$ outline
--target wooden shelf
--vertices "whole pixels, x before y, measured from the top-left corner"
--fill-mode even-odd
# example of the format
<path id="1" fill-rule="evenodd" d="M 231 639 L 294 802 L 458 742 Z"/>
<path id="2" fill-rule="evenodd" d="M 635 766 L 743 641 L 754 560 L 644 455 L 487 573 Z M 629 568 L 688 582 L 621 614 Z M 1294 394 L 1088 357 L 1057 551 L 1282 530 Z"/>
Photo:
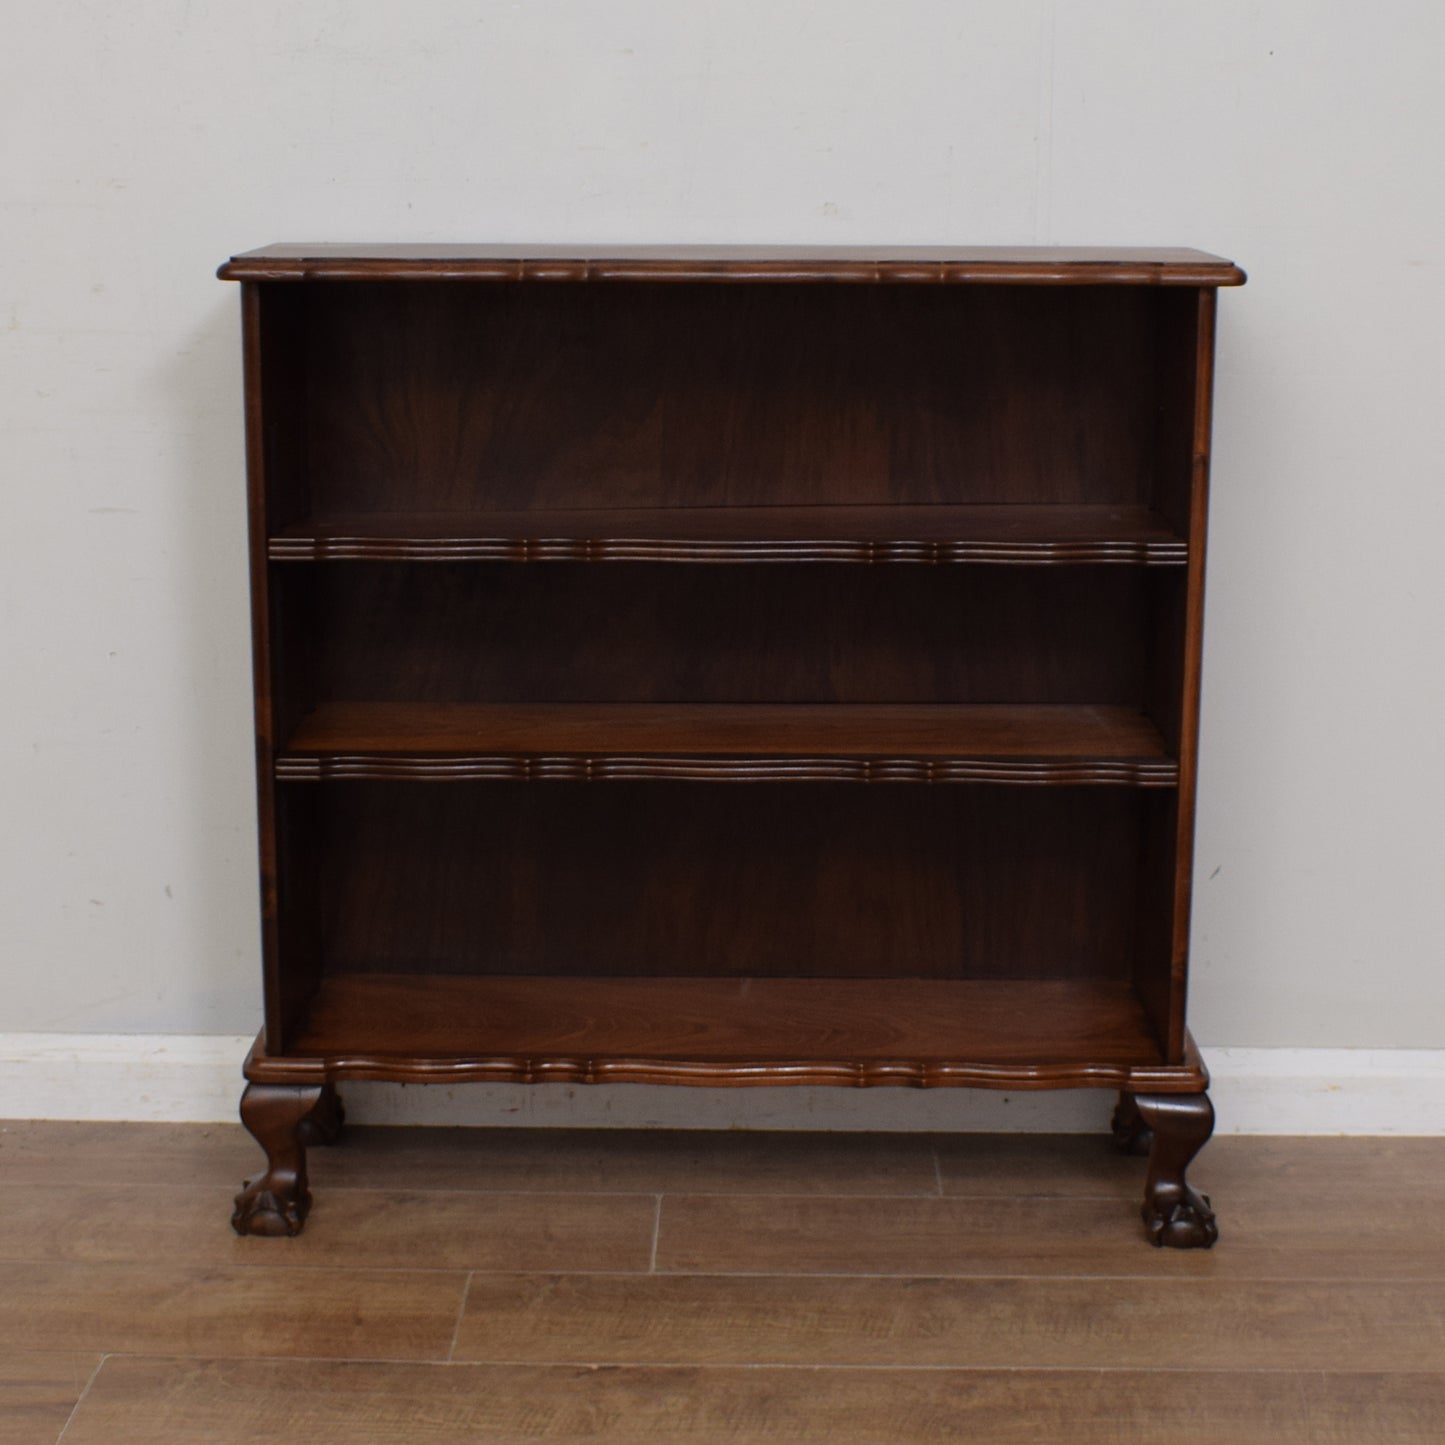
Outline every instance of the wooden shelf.
<path id="1" fill-rule="evenodd" d="M 656 778 L 751 781 L 974 782 L 1174 786 L 1179 772 L 1153 722 L 1127 707 L 1080 705 L 834 704 L 449 704 L 332 702 L 303 716 L 276 764 L 277 779 L 295 781 L 353 778 L 471 779 L 596 781 Z"/>
<path id="2" fill-rule="evenodd" d="M 904 979 L 487 977 L 397 974 L 334 975 L 323 979 L 283 1061 L 253 1054 L 247 1076 L 391 1079 L 746 1084 L 792 1083 L 1145 1088 L 1180 1091 L 1204 1087 L 1202 1065 L 1166 1066 L 1139 1000 L 1128 982 L 1071 980 L 1001 981 Z"/>
<path id="3" fill-rule="evenodd" d="M 1155 248 L 300 245 L 249 251 L 220 267 L 242 286 L 265 1018 L 240 1112 L 269 1159 L 236 1201 L 241 1233 L 296 1234 L 310 1204 L 304 1153 L 342 1125 L 335 1080 L 1106 1087 L 1124 1092 L 1114 1130 L 1125 1147 L 1155 1138 L 1142 1216 L 1154 1243 L 1207 1247 L 1218 1231 L 1183 1171 L 1213 1127 L 1205 1073 L 1185 1027 L 1216 288 L 1244 282 L 1234 263 L 1199 251 Z"/>
<path id="4" fill-rule="evenodd" d="M 702 281 L 721 282 L 992 283 L 1014 285 L 1125 285 L 1230 286 L 1244 283 L 1244 272 L 1225 258 L 1190 248 L 875 246 L 798 247 L 743 245 L 705 246 L 608 246 L 400 244 L 366 245 L 316 243 L 272 245 L 235 256 L 219 267 L 218 276 L 237 281 L 446 280 L 541 281 Z"/>
<path id="5" fill-rule="evenodd" d="M 826 507 L 712 507 L 476 513 L 366 514 L 329 518 L 286 527 L 268 541 L 271 561 L 367 560 L 637 562 L 1031 563 L 1044 564 L 1118 563 L 1181 566 L 1188 562 L 1188 543 L 1147 508 L 1099 505 L 830 506 Z"/>

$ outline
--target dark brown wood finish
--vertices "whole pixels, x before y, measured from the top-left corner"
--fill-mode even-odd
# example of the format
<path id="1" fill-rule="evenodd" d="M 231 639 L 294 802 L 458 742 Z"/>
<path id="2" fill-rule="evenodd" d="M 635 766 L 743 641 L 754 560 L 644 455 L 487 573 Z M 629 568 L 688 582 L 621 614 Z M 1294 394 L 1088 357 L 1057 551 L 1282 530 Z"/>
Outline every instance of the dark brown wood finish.
<path id="1" fill-rule="evenodd" d="M 404 1081 L 615 1082 L 739 1085 L 812 1084 L 1038 1088 L 1083 1087 L 1199 1092 L 1209 1077 L 1192 1049 L 1183 1067 L 1164 1064 L 1134 993 L 1125 982 L 1079 981 L 834 980 L 823 990 L 807 979 L 596 978 L 568 980 L 563 990 L 551 979 L 443 977 L 400 974 L 330 978 L 317 996 L 307 1027 L 284 1060 L 254 1050 L 246 1065 L 249 1078 L 303 1077 L 315 1080 L 398 1078 Z"/>
<path id="2" fill-rule="evenodd" d="M 436 783 L 360 781 L 286 788 L 287 800 L 316 816 L 323 919 L 318 958 L 325 974 L 640 976 L 809 977 L 822 989 L 841 978 L 1127 980 L 1135 948 L 1136 860 L 1149 810 L 1166 793 L 1123 787 L 862 787 L 792 781 L 717 786 L 714 781 L 610 781 L 600 786 L 449 779 Z"/>
<path id="3" fill-rule="evenodd" d="M 306 1157 L 307 1146 L 329 1144 L 338 1137 L 343 1121 L 343 1107 L 331 1083 L 315 1085 L 273 1085 L 250 1083 L 243 1094 L 240 1111 L 242 1121 L 267 1154 L 267 1171 L 251 1180 L 237 1197 L 231 1223 L 238 1234 L 292 1235 L 299 1234 L 311 1206 Z"/>
<path id="4" fill-rule="evenodd" d="M 261 931 L 264 978 L 264 1037 L 278 1041 L 283 1037 L 283 1022 L 294 987 L 282 970 L 274 763 L 277 726 L 273 698 L 273 618 L 265 550 L 273 512 L 283 504 L 269 495 L 269 477 L 280 463 L 270 466 L 272 446 L 263 408 L 266 371 L 262 350 L 269 350 L 262 325 L 262 291 L 255 285 L 242 286 L 242 329 L 245 405 L 251 609 Z"/>
<path id="5" fill-rule="evenodd" d="M 1159 516 L 1142 507 L 1113 506 L 943 505 L 916 506 L 704 507 L 529 512 L 421 513 L 361 513 L 284 526 L 268 543 L 272 561 L 354 560 L 787 563 L 1107 563 L 1179 566 L 1187 562 L 1187 543 Z"/>
<path id="6" fill-rule="evenodd" d="M 316 661 L 295 711 L 334 702 L 457 703 L 931 703 L 1115 705 L 1150 712 L 1149 619 L 1181 569 L 1102 567 L 631 566 L 350 563 L 273 568 L 273 588 L 288 600 L 301 587 L 294 615 L 316 642 Z"/>
<path id="7" fill-rule="evenodd" d="M 399 247 L 298 246 L 236 256 L 220 273 L 243 282 L 267 1029 L 248 1063 L 247 1121 L 268 1152 L 268 1170 L 238 1201 L 239 1230 L 295 1233 L 306 1213 L 305 1148 L 339 1078 L 1115 1087 L 1125 1119 L 1155 1124 L 1145 1216 L 1156 1243 L 1208 1245 L 1213 1218 L 1183 1171 L 1208 1134 L 1207 1076 L 1184 1027 L 1215 288 L 1244 281 L 1230 261 L 1184 250 Z"/>
<path id="8" fill-rule="evenodd" d="M 349 778 L 627 780 L 646 778 L 896 782 L 1128 783 L 1170 788 L 1178 775 L 1149 719 L 1127 708 L 1083 705 L 819 704 L 554 704 L 328 703 L 303 718 L 276 764 L 278 779 Z"/>
<path id="9" fill-rule="evenodd" d="M 1202 288 L 1197 297 L 1190 497 L 1191 501 L 1189 581 L 1185 610 L 1178 755 L 1180 764 L 1176 836 L 1174 843 L 1175 872 L 1170 985 L 1171 1009 L 1167 1048 L 1172 1052 L 1182 1047 L 1185 1035 L 1190 921 L 1193 876 L 1195 799 L 1197 786 L 1197 754 L 1204 610 L 1205 555 L 1212 411 L 1216 293 Z"/>
<path id="10" fill-rule="evenodd" d="M 235 256 L 217 271 L 221 278 L 246 281 L 391 279 L 400 280 L 703 280 L 710 281 L 993 282 L 1006 284 L 1231 286 L 1244 283 L 1244 272 L 1226 259 L 1190 248 L 1097 248 L 901 246 L 888 247 L 672 246 L 621 246 L 578 248 L 550 245 L 507 245 L 290 243 L 271 245 Z"/>
<path id="11" fill-rule="evenodd" d="M 1211 1137 L 1215 1113 L 1206 1093 L 1160 1096 L 1134 1094 L 1131 1104 L 1143 1126 L 1152 1136 L 1142 1215 L 1150 1240 L 1157 1246 L 1211 1248 L 1219 1236 L 1210 1200 L 1190 1186 L 1185 1177 L 1186 1168 Z"/>
<path id="12" fill-rule="evenodd" d="M 425 286 L 378 282 L 306 287 L 308 375 L 302 406 L 312 515 L 317 524 L 374 513 L 485 513 L 848 507 L 1036 506 L 1148 508 L 1154 487 L 1159 311 L 1164 294 L 1145 287 L 888 287 L 656 285 L 510 286 L 485 284 Z M 1038 540 L 1052 540 L 1047 516 Z"/>

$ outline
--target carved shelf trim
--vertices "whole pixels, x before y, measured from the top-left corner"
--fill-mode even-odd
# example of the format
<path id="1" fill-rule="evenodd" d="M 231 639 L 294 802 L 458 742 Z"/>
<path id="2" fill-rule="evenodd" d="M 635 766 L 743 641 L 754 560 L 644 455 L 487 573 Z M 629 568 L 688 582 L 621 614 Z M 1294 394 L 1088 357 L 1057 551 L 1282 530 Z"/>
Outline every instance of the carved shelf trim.
<path id="1" fill-rule="evenodd" d="M 268 540 L 268 556 L 273 563 L 367 560 L 422 561 L 758 563 L 937 564 L 946 563 L 1187 565 L 1189 544 L 1163 517 L 1140 505 L 982 504 L 924 505 L 665 507 L 525 512 L 457 512 L 334 515 L 291 524 Z"/>
<path id="2" fill-rule="evenodd" d="M 555 246 L 359 245 L 333 244 L 278 244 L 232 257 L 217 270 L 222 279 L 245 281 L 469 280 L 555 282 L 589 281 L 943 283 L 1230 286 L 1244 283 L 1243 271 L 1223 257 L 1184 248 L 900 247 L 592 247 L 584 250 Z"/>
<path id="3" fill-rule="evenodd" d="M 1208 1076 L 1196 1053 L 1181 1065 L 1061 1064 L 1005 1065 L 966 1062 L 785 1060 L 736 1062 L 629 1058 L 543 1057 L 405 1059 L 359 1054 L 320 1058 L 270 1058 L 260 1052 L 259 1040 L 245 1064 L 245 1078 L 254 1082 L 308 1083 L 325 1081 L 566 1083 L 571 1084 L 644 1083 L 722 1087 L 821 1086 L 864 1087 L 957 1087 L 1011 1089 L 1101 1088 L 1134 1092 L 1195 1094 L 1208 1086 Z"/>
<path id="4" fill-rule="evenodd" d="M 259 1042 L 246 1067 L 252 1081 L 303 1084 L 351 1078 L 404 1081 L 645 1082 L 727 1086 L 811 1084 L 842 1086 L 1096 1087 L 1153 1092 L 1191 1092 L 1205 1088 L 1208 1076 L 1192 1047 L 1175 1062 L 1164 1055 L 1132 986 L 1120 980 L 832 979 L 809 977 L 614 976 L 571 977 L 348 972 L 340 959 L 319 985 L 274 1057 Z M 387 1028 L 406 1022 L 408 1046 L 396 1048 Z"/>
<path id="5" fill-rule="evenodd" d="M 763 782 L 948 783 L 982 783 L 1067 786 L 1098 785 L 1168 788 L 1178 785 L 1178 765 L 1172 760 L 1035 760 L 971 758 L 725 757 L 592 755 L 459 755 L 361 753 L 353 754 L 284 754 L 274 764 L 277 781 L 306 782 L 356 780 L 568 782 L 594 782 L 650 780 Z"/>
<path id="6" fill-rule="evenodd" d="M 1183 540 L 1056 541 L 1008 542 L 984 541 L 710 539 L 451 537 L 277 536 L 268 541 L 268 556 L 274 563 L 361 560 L 421 561 L 590 562 L 923 564 L 1110 564 L 1182 566 L 1188 562 L 1188 546 Z"/>
<path id="7" fill-rule="evenodd" d="M 1129 707 L 1081 704 L 751 704 L 631 703 L 497 704 L 324 702 L 300 719 L 274 766 L 277 780 L 302 782 L 359 778 L 452 781 L 480 780 L 596 782 L 653 779 L 738 781 L 943 782 L 1174 787 L 1180 772 L 1152 721 Z"/>

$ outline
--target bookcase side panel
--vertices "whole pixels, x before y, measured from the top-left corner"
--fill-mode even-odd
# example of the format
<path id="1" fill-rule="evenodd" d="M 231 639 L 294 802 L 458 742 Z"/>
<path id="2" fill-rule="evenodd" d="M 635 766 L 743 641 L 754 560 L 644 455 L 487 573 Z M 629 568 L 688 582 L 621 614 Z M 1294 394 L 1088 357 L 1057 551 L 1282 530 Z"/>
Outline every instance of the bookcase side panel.
<path id="1" fill-rule="evenodd" d="M 1188 568 L 1179 749 L 1178 819 L 1175 854 L 1170 1030 L 1165 1057 L 1170 1061 L 1182 1060 L 1185 1050 L 1188 970 L 1194 853 L 1198 736 L 1205 593 L 1207 527 L 1217 293 L 1214 288 L 1201 288 L 1197 294 L 1189 535 L 1190 547 Z"/>
<path id="2" fill-rule="evenodd" d="M 1161 294 L 1159 308 L 1158 351 L 1159 398 L 1155 444 L 1154 508 L 1189 543 L 1186 571 L 1158 591 L 1150 622 L 1148 711 L 1180 768 L 1177 795 L 1166 809 L 1157 803 L 1143 862 L 1141 936 L 1135 982 L 1170 1062 L 1182 1061 L 1184 1051 L 1206 541 L 1216 290 L 1206 287 Z"/>
<path id="3" fill-rule="evenodd" d="M 305 447 L 308 287 L 248 282 L 242 287 L 258 806 L 262 904 L 262 940 L 266 1038 L 268 1049 L 283 1049 L 316 988 L 318 959 L 310 917 L 314 907 L 310 850 L 295 845 L 302 824 L 295 807 L 281 800 L 275 782 L 275 759 L 298 719 L 314 702 L 313 637 L 304 620 L 313 578 L 299 578 L 284 588 L 275 586 L 267 559 L 268 536 L 311 510 Z"/>

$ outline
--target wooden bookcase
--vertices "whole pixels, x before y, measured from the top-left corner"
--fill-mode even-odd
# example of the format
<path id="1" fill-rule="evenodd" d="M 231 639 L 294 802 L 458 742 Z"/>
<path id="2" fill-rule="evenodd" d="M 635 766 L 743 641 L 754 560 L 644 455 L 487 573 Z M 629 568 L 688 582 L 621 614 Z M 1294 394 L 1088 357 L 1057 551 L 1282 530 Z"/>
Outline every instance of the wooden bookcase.
<path id="1" fill-rule="evenodd" d="M 1210 1245 L 1216 1226 L 1184 1170 L 1213 1128 L 1205 1070 L 1184 1028 L 1215 290 L 1245 279 L 1232 263 L 1195 251 L 660 249 L 276 246 L 232 258 L 219 274 L 243 283 L 266 1025 L 247 1063 L 242 1115 L 269 1161 L 236 1202 L 240 1232 L 297 1233 L 309 1207 L 304 1151 L 340 1128 L 339 1080 L 1101 1087 L 1120 1091 L 1119 1142 L 1153 1148 L 1143 1214 L 1154 1243 Z"/>

